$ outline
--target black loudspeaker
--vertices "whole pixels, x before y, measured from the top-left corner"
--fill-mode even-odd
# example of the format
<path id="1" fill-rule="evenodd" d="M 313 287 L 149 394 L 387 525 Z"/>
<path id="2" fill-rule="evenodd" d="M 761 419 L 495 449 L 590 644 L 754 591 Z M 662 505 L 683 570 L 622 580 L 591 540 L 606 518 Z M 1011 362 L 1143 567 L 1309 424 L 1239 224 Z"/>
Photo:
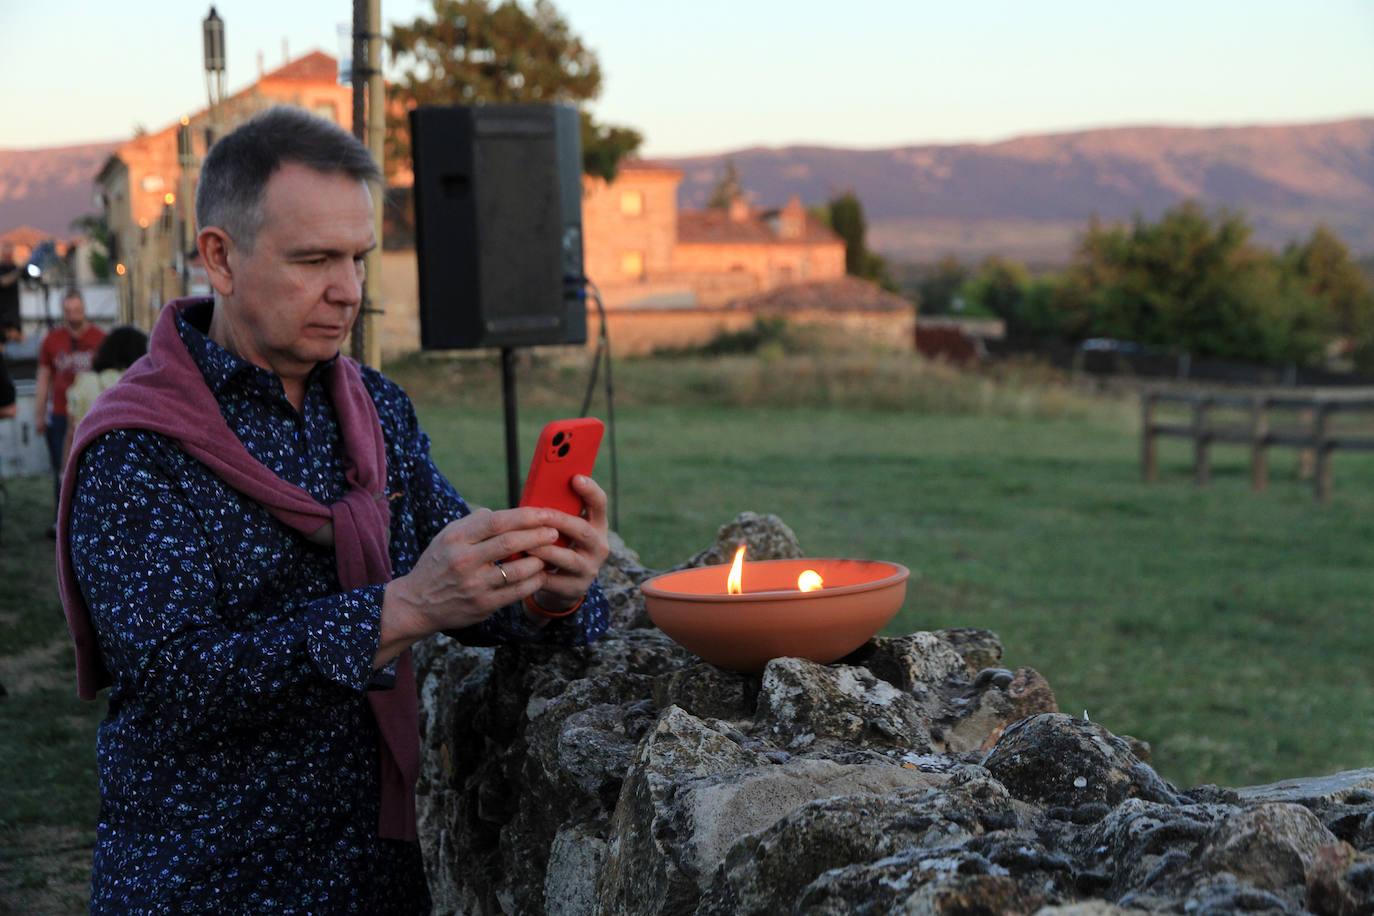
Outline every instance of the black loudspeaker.
<path id="1" fill-rule="evenodd" d="M 410 115 L 422 347 L 426 349 L 459 349 L 585 343 L 586 308 L 582 277 L 581 176 L 580 120 L 576 109 L 562 104 L 417 107 Z"/>

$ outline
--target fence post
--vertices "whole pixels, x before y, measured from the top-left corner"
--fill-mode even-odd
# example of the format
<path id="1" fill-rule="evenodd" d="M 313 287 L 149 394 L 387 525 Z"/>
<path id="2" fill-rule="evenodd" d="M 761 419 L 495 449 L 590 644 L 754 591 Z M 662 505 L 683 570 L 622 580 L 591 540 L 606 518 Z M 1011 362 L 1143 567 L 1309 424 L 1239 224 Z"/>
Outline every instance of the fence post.
<path id="1" fill-rule="evenodd" d="M 1155 412 L 1158 398 L 1154 392 L 1146 391 L 1142 397 L 1142 474 L 1145 482 L 1154 482 L 1157 478 L 1157 435 L 1155 429 Z"/>
<path id="2" fill-rule="evenodd" d="M 1200 396 L 1193 406 L 1194 472 L 1196 485 L 1205 486 L 1210 482 L 1210 435 L 1206 427 L 1207 414 L 1212 400 L 1206 396 Z"/>
<path id="3" fill-rule="evenodd" d="M 1313 478 L 1316 465 L 1315 451 L 1311 446 L 1303 448 L 1299 453 L 1298 472 L 1300 479 L 1305 480 Z M 1314 428 L 1315 420 L 1314 411 L 1310 408 L 1304 408 L 1298 411 L 1298 424 L 1312 439 L 1315 435 Z"/>
<path id="4" fill-rule="evenodd" d="M 1251 457 L 1250 466 L 1252 491 L 1263 492 L 1267 491 L 1268 475 L 1267 457 L 1268 433 L 1268 397 L 1264 395 L 1257 395 L 1252 403 L 1251 424 Z"/>
<path id="5" fill-rule="evenodd" d="M 1327 403 L 1318 403 L 1313 436 L 1316 465 L 1314 478 L 1316 499 L 1324 505 L 1330 501 L 1332 486 L 1332 473 L 1331 462 L 1333 450 L 1329 441 L 1331 406 Z"/>

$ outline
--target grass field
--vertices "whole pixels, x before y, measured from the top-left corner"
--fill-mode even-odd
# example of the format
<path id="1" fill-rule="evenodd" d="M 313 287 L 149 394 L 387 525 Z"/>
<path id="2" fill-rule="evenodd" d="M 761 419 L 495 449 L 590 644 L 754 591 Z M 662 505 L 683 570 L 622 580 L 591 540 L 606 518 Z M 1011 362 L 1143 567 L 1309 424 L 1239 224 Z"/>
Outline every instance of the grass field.
<path id="1" fill-rule="evenodd" d="M 777 513 L 795 530 L 808 554 L 888 559 L 914 570 L 907 604 L 888 632 L 959 625 L 988 627 L 1002 635 L 1009 664 L 1035 666 L 1054 686 L 1062 708 L 1153 743 L 1155 767 L 1174 782 L 1240 785 L 1374 764 L 1374 671 L 1367 661 L 1374 643 L 1374 569 L 1366 558 L 1374 537 L 1374 459 L 1342 454 L 1335 459 L 1335 500 L 1317 507 L 1291 453 L 1275 452 L 1270 493 L 1251 494 L 1241 450 L 1217 448 L 1213 487 L 1200 491 L 1189 482 L 1187 445 L 1163 443 L 1160 484 L 1140 483 L 1135 402 L 1083 395 L 1022 368 L 989 378 L 921 368 L 907 361 L 783 359 L 650 360 L 617 364 L 621 533 L 650 566 L 669 566 L 712 541 L 716 528 L 743 509 Z M 78 910 L 96 811 L 92 736 L 104 706 L 75 699 L 66 638 L 52 583 L 51 542 L 39 537 L 51 508 L 45 479 L 10 481 L 0 559 L 0 680 L 10 692 L 0 710 L 0 899 L 22 900 L 22 913 Z M 473 502 L 504 505 L 505 486 L 497 380 L 488 362 L 415 362 L 393 372 L 415 395 L 439 465 Z M 528 451 L 543 420 L 576 412 L 585 375 L 578 369 L 539 365 L 522 369 L 522 444 Z M 597 476 L 610 488 L 605 454 Z"/>

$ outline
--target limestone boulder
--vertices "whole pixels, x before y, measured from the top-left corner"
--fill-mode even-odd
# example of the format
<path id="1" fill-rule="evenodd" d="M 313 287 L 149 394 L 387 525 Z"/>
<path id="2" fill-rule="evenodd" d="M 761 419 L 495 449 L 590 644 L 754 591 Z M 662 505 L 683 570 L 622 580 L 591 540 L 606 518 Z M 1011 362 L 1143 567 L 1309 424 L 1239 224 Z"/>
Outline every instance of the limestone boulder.
<path id="1" fill-rule="evenodd" d="M 865 668 L 842 665 L 823 666 L 803 659 L 781 658 L 769 662 L 762 675 L 757 704 L 756 723 L 772 740 L 789 750 L 804 750 L 816 742 L 840 742 L 860 747 L 876 745 L 920 753 L 931 751 L 930 736 L 919 706 L 912 696 L 878 677 Z"/>
<path id="2" fill-rule="evenodd" d="M 1018 798 L 1048 806 L 1076 807 L 1092 801 L 1114 806 L 1129 798 L 1140 798 L 1165 804 L 1177 804 L 1180 796 L 1147 765 L 1134 756 L 1126 742 L 1098 724 L 1065 715 L 1048 713 L 1025 718 L 1007 728 L 983 760 L 983 765 Z"/>

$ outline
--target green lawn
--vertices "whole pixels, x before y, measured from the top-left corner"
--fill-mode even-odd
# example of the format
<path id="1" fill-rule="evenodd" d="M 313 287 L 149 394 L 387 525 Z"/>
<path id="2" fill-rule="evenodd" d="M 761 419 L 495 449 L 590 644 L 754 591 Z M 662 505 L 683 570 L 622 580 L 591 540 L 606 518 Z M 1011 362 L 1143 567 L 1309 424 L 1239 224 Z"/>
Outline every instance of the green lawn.
<path id="1" fill-rule="evenodd" d="M 1290 452 L 1275 451 L 1270 493 L 1251 494 L 1242 450 L 1217 448 L 1213 486 L 1201 491 L 1190 483 L 1186 443 L 1164 442 L 1160 484 L 1140 483 L 1136 406 L 1130 401 L 1093 399 L 1016 374 L 997 379 L 854 365 L 829 369 L 785 359 L 773 362 L 642 361 L 617 365 L 621 533 L 651 567 L 671 565 L 712 541 L 716 528 L 743 509 L 777 513 L 795 530 L 808 554 L 888 559 L 914 570 L 907 603 L 889 632 L 950 626 L 986 626 L 1002 635 L 1009 664 L 1034 666 L 1051 681 L 1063 709 L 1152 742 L 1156 767 L 1174 782 L 1240 785 L 1374 764 L 1374 671 L 1367 661 L 1374 643 L 1374 570 L 1365 558 L 1374 539 L 1374 458 L 1337 454 L 1333 504 L 1316 506 Z M 46 479 L 10 481 L 0 558 L 0 679 L 9 691 L 0 711 L 0 899 L 23 899 L 25 913 L 77 909 L 96 814 L 92 741 L 104 705 L 75 698 L 69 652 L 52 581 L 51 543 L 40 536 L 50 510 Z M 414 391 L 439 465 L 473 502 L 504 505 L 504 461 L 495 380 L 488 363 L 414 364 L 397 367 L 396 375 Z M 522 444 L 528 454 L 540 422 L 577 411 L 584 374 L 538 365 L 522 370 Z M 605 450 L 597 476 L 610 488 Z"/>
<path id="2" fill-rule="evenodd" d="M 1089 402 L 1060 396 L 1052 417 L 1021 409 L 1015 391 L 1002 391 L 986 411 L 956 414 L 896 409 L 731 407 L 723 394 L 709 407 L 660 406 L 698 370 L 629 363 L 620 368 L 626 401 L 649 401 L 619 410 L 621 533 L 650 566 L 669 566 L 710 542 L 717 527 L 743 508 L 781 515 L 812 555 L 870 557 L 902 562 L 914 571 L 907 604 L 888 632 L 951 626 L 986 626 L 1002 635 L 1009 664 L 1034 666 L 1050 680 L 1064 709 L 1152 742 L 1156 768 L 1175 782 L 1241 785 L 1374 764 L 1374 671 L 1366 660 L 1374 646 L 1374 568 L 1366 559 L 1374 538 L 1374 459 L 1350 453 L 1335 456 L 1335 496 L 1330 506 L 1315 505 L 1308 482 L 1298 480 L 1296 452 L 1274 450 L 1270 492 L 1251 494 L 1244 449 L 1217 447 L 1211 487 L 1202 490 L 1190 483 L 1191 446 L 1178 439 L 1161 442 L 1161 482 L 1140 482 L 1138 408 L 1133 400 Z M 467 405 L 485 386 L 477 379 L 421 406 L 439 464 L 475 502 L 505 504 L 499 411 Z M 531 448 L 540 422 L 577 409 L 579 391 L 556 373 L 536 374 L 522 418 L 522 445 Z M 610 486 L 604 452 L 597 477 Z M 657 396 L 634 389 L 658 384 Z"/>

